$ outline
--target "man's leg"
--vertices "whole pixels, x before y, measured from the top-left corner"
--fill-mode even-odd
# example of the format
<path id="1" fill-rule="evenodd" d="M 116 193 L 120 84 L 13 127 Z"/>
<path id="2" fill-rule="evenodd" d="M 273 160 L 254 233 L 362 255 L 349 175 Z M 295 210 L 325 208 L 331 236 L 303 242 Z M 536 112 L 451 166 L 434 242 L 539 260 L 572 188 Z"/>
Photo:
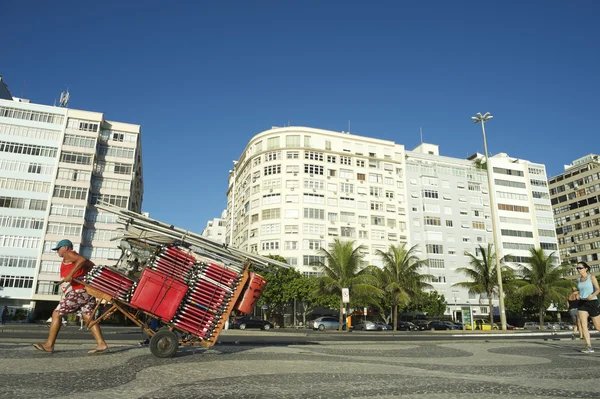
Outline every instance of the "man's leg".
<path id="1" fill-rule="evenodd" d="M 35 344 L 42 347 L 45 351 L 49 352 L 53 352 L 56 339 L 61 327 L 62 323 L 62 316 L 58 310 L 54 310 L 52 314 L 52 321 L 50 327 L 48 338 L 46 342 L 42 344 Z"/>
<path id="2" fill-rule="evenodd" d="M 94 326 L 89 329 L 95 339 L 97 343 L 96 348 L 88 353 L 94 353 L 98 351 L 105 351 L 108 347 L 104 340 L 100 329 L 99 324 L 95 324 Z M 86 324 L 90 322 L 92 318 L 91 314 L 83 313 L 84 321 L 85 319 Z"/>
<path id="3" fill-rule="evenodd" d="M 93 313 L 96 303 L 96 299 L 88 294 L 85 291 L 79 294 L 81 295 L 80 299 L 82 305 L 80 309 L 83 319 L 88 326 L 93 319 Z M 89 329 L 95 339 L 97 343 L 96 348 L 87 353 L 94 353 L 103 351 L 107 349 L 108 347 L 103 337 L 98 323 Z"/>

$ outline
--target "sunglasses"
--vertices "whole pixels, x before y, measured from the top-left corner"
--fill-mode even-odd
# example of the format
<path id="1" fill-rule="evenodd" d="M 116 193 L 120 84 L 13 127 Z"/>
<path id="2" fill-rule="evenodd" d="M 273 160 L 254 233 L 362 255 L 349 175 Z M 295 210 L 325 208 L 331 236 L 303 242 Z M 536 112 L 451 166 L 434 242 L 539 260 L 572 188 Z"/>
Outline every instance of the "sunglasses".
<path id="1" fill-rule="evenodd" d="M 581 270 L 585 269 L 585 267 L 576 267 L 577 270 Z"/>

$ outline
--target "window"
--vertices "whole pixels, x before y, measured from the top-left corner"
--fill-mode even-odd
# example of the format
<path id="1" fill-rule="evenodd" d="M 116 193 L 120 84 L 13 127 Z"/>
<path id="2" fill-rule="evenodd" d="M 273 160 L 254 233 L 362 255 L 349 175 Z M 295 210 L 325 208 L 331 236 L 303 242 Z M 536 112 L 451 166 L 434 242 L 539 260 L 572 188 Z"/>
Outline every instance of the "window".
<path id="1" fill-rule="evenodd" d="M 267 209 L 263 209 L 261 213 L 262 219 L 262 220 L 279 219 L 280 217 L 280 208 L 271 208 Z"/>
<path id="2" fill-rule="evenodd" d="M 304 164 L 304 172 L 306 173 L 318 175 L 322 175 L 324 174 L 324 170 L 323 166 L 317 165 L 308 164 Z"/>
<path id="3" fill-rule="evenodd" d="M 529 207 L 525 206 L 512 205 L 504 204 L 498 204 L 498 209 L 501 210 L 511 211 L 518 212 L 522 212 L 526 213 L 529 212 Z"/>
<path id="4" fill-rule="evenodd" d="M 126 208 L 128 203 L 129 197 L 116 195 L 102 194 L 91 193 L 89 200 L 92 205 L 96 205 L 99 201 L 106 202 L 113 205 L 120 207 Z"/>
<path id="5" fill-rule="evenodd" d="M 314 239 L 305 239 L 307 240 L 303 240 L 303 249 L 308 250 L 318 250 L 324 247 L 324 242 L 320 240 Z"/>
<path id="6" fill-rule="evenodd" d="M 10 107 L 0 106 L 0 117 L 12 118 L 31 121 L 35 121 L 60 125 L 62 125 L 64 120 L 64 116 L 62 115 L 51 113 L 25 110 L 17 108 Z"/>
<path id="7" fill-rule="evenodd" d="M 438 191 L 432 190 L 423 190 L 422 193 L 423 197 L 426 198 L 431 198 L 435 199 L 439 198 L 439 196 Z"/>
<path id="8" fill-rule="evenodd" d="M 279 165 L 275 165 L 265 166 L 264 169 L 264 174 L 265 176 L 270 175 L 277 174 L 281 173 L 281 165 L 277 164 Z"/>
<path id="9" fill-rule="evenodd" d="M 325 212 L 323 209 L 309 208 L 304 208 L 304 218 L 311 219 L 325 220 L 324 213 Z"/>
<path id="10" fill-rule="evenodd" d="M 384 226 L 385 224 L 385 218 L 381 216 L 371 216 L 371 225 Z"/>
<path id="11" fill-rule="evenodd" d="M 336 163 L 336 156 L 332 155 L 327 155 L 327 162 L 330 163 Z"/>
<path id="12" fill-rule="evenodd" d="M 124 190 L 129 191 L 131 185 L 130 181 L 126 180 L 113 179 L 107 178 L 92 178 L 92 188 L 96 191 L 101 189 Z"/>
<path id="13" fill-rule="evenodd" d="M 355 223 L 356 221 L 356 217 L 355 213 L 351 212 L 341 212 L 340 217 L 340 221 L 344 223 Z"/>
<path id="14" fill-rule="evenodd" d="M 280 146 L 280 138 L 278 137 L 267 138 L 267 149 L 272 149 L 279 148 Z"/>
<path id="15" fill-rule="evenodd" d="M 424 221 L 425 225 L 437 226 L 441 226 L 441 218 L 439 217 L 425 216 Z"/>
<path id="16" fill-rule="evenodd" d="M 261 231 L 261 235 L 280 234 L 280 229 L 281 225 L 278 223 L 272 223 L 270 224 L 266 224 L 262 225 Z"/>
<path id="17" fill-rule="evenodd" d="M 521 231 L 515 230 L 501 229 L 501 234 L 505 236 L 522 237 L 532 238 L 533 237 L 533 233 L 528 231 Z"/>
<path id="18" fill-rule="evenodd" d="M 289 135 L 287 136 L 286 137 L 286 147 L 300 147 L 300 135 Z"/>
<path id="19" fill-rule="evenodd" d="M 25 209 L 43 211 L 47 210 L 48 201 L 44 200 L 37 200 L 24 198 L 10 197 L 0 197 L 0 207 L 8 208 L 21 209 Z"/>
<path id="20" fill-rule="evenodd" d="M 354 191 L 354 185 L 350 183 L 340 183 L 340 191 L 346 193 L 352 194 Z"/>
<path id="21" fill-rule="evenodd" d="M 305 159 L 310 160 L 323 161 L 324 157 L 324 154 L 320 152 L 309 151 L 305 151 Z"/>
<path id="22" fill-rule="evenodd" d="M 50 182 L 46 182 L 30 180 L 16 179 L 10 178 L 0 177 L 0 189 L 4 189 L 22 191 L 37 192 L 44 193 L 48 193 L 50 189 Z"/>
<path id="23" fill-rule="evenodd" d="M 48 234 L 64 236 L 80 236 L 82 231 L 82 225 L 76 224 L 63 223 L 53 222 L 49 222 L 46 232 Z"/>
<path id="24" fill-rule="evenodd" d="M 0 159 L 0 170 L 3 170 L 11 172 L 17 172 L 34 174 L 49 175 L 53 175 L 54 168 L 52 165 L 48 165 L 39 163 L 34 163 L 26 161 L 22 161 L 6 159 Z"/>
<path id="25" fill-rule="evenodd" d="M 356 166 L 359 167 L 363 167 L 364 169 L 365 165 L 365 160 L 357 159 L 356 162 Z"/>
<path id="26" fill-rule="evenodd" d="M 426 251 L 427 253 L 436 254 L 443 254 L 443 245 L 433 244 L 426 244 Z"/>
<path id="27" fill-rule="evenodd" d="M 264 205 L 268 205 L 277 204 L 281 203 L 281 195 L 278 193 L 274 194 L 269 194 L 263 195 L 262 204 Z"/>
<path id="28" fill-rule="evenodd" d="M 451 220 L 446 220 L 446 227 L 453 227 L 453 221 Z"/>
<path id="29" fill-rule="evenodd" d="M 37 259 L 33 257 L 29 257 L 8 255 L 0 255 L 0 267 L 4 267 L 27 268 L 35 268 L 36 266 Z"/>
<path id="30" fill-rule="evenodd" d="M 427 261 L 430 268 L 444 269 L 445 267 L 444 260 L 442 259 L 428 259 Z"/>
<path id="31" fill-rule="evenodd" d="M 287 151 L 286 154 L 286 158 L 289 159 L 299 159 L 299 152 L 297 151 Z"/>
<path id="32" fill-rule="evenodd" d="M 40 230 L 43 228 L 44 219 L 40 218 L 35 218 L 20 216 L 4 215 L 0 215 L 0 227 L 15 228 L 29 229 Z"/>
<path id="33" fill-rule="evenodd" d="M 340 156 L 340 163 L 343 165 L 350 165 L 352 164 L 351 159 L 351 157 L 345 156 Z"/>
<path id="34" fill-rule="evenodd" d="M 370 172 L 369 177 L 369 182 L 374 183 L 383 183 L 383 176 L 380 174 L 371 174 Z"/>
<path id="35" fill-rule="evenodd" d="M 133 159 L 135 151 L 130 148 L 118 147 L 102 145 L 98 145 L 97 151 L 99 156 L 107 156 L 123 158 Z"/>
<path id="36" fill-rule="evenodd" d="M 383 188 L 370 186 L 369 189 L 370 196 L 378 197 L 382 197 L 383 195 Z"/>
<path id="37" fill-rule="evenodd" d="M 88 190 L 86 188 L 66 186 L 56 185 L 54 189 L 53 197 L 72 199 L 86 199 L 87 194 Z"/>
<path id="38" fill-rule="evenodd" d="M 323 264 L 325 260 L 324 256 L 307 255 L 303 255 L 303 265 L 306 266 L 311 266 Z"/>
<path id="39" fill-rule="evenodd" d="M 519 182 L 510 181 L 498 179 L 495 179 L 494 181 L 496 185 L 499 185 L 509 187 L 522 188 L 526 188 L 526 187 L 525 183 Z"/>
<path id="40" fill-rule="evenodd" d="M 99 127 L 99 123 L 91 121 L 69 118 L 67 125 L 68 128 L 82 131 L 93 132 L 97 132 Z"/>
<path id="41" fill-rule="evenodd" d="M 60 161 L 61 162 L 84 165 L 91 165 L 93 157 L 93 155 L 89 154 L 80 153 L 63 151 L 61 154 Z"/>
<path id="42" fill-rule="evenodd" d="M 295 209 L 286 209 L 285 212 L 285 218 L 288 219 L 298 219 L 299 217 L 299 210 Z"/>
<path id="43" fill-rule="evenodd" d="M 294 250 L 298 249 L 298 242 L 296 241 L 285 241 L 284 244 L 284 249 L 289 250 Z"/>
<path id="44" fill-rule="evenodd" d="M 493 170 L 494 173 L 517 176 L 524 176 L 524 175 L 523 171 L 509 169 L 494 167 Z"/>
<path id="45" fill-rule="evenodd" d="M 53 130 L 21 126 L 16 125 L 0 124 L 0 134 L 11 136 L 24 137 L 41 140 L 58 141 L 60 137 L 60 132 Z"/>
<path id="46" fill-rule="evenodd" d="M 272 151 L 264 154 L 264 161 L 266 162 L 280 160 L 281 158 L 281 151 Z"/>
<path id="47" fill-rule="evenodd" d="M 79 147 L 93 148 L 96 146 L 96 142 L 95 138 L 69 134 L 66 134 L 63 141 L 63 145 Z"/>
<path id="48" fill-rule="evenodd" d="M 33 277 L 22 276 L 6 275 L 0 275 L 0 287 L 9 288 L 32 288 L 33 284 Z"/>
<path id="49" fill-rule="evenodd" d="M 35 249 L 39 249 L 41 242 L 41 238 L 39 237 L 20 236 L 12 235 L 0 235 L 0 247 L 16 248 Z"/>
<path id="50" fill-rule="evenodd" d="M 320 204 L 324 205 L 325 203 L 325 199 L 323 194 L 305 193 L 304 192 L 303 198 L 303 202 L 305 203 Z"/>
<path id="51" fill-rule="evenodd" d="M 344 169 L 340 169 L 340 178 L 351 179 L 354 177 L 353 171 Z"/>
<path id="52" fill-rule="evenodd" d="M 309 234 L 324 235 L 325 233 L 325 226 L 323 225 L 307 223 L 303 225 L 303 233 L 305 234 Z"/>
<path id="53" fill-rule="evenodd" d="M 384 209 L 384 204 L 383 202 L 371 201 L 370 204 L 370 209 L 376 211 L 383 211 Z"/>
<path id="54" fill-rule="evenodd" d="M 299 226 L 297 225 L 285 225 L 285 229 L 284 230 L 286 234 L 298 234 L 299 232 Z"/>
<path id="55" fill-rule="evenodd" d="M 274 250 L 278 250 L 279 248 L 279 241 L 275 240 L 271 240 L 269 241 L 261 241 L 261 248 L 263 251 Z"/>
<path id="56" fill-rule="evenodd" d="M 472 228 L 474 229 L 481 230 L 485 230 L 485 223 L 483 222 L 477 221 L 473 221 L 472 224 Z"/>

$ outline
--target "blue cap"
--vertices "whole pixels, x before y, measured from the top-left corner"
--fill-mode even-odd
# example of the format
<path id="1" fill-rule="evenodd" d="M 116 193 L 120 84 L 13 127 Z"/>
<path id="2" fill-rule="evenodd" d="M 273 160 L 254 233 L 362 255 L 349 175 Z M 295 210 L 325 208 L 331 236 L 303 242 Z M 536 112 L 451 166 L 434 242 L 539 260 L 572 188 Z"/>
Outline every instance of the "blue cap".
<path id="1" fill-rule="evenodd" d="M 73 244 L 70 240 L 66 239 L 62 239 L 64 240 L 59 241 L 54 249 L 53 247 L 52 250 L 57 250 L 64 246 L 66 246 L 72 248 L 73 248 Z"/>

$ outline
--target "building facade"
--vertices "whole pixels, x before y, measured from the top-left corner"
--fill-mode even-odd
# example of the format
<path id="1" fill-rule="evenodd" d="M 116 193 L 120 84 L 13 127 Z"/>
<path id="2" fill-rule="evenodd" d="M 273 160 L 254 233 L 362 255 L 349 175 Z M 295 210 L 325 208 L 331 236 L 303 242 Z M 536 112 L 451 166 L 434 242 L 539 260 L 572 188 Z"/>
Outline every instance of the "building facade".
<path id="1" fill-rule="evenodd" d="M 280 255 L 305 275 L 318 275 L 318 268 L 313 264 L 322 259 L 317 252 L 321 248 L 326 248 L 336 238 L 354 240 L 364 246 L 364 264 L 381 265 L 381 261 L 375 254 L 377 250 L 387 251 L 390 244 L 408 243 L 408 235 L 404 172 L 404 147 L 393 142 L 326 130 L 302 127 L 272 128 L 251 138 L 229 177 L 227 232 L 227 244 L 231 230 L 231 213 L 233 210 L 233 246 L 263 255 Z"/>
<path id="2" fill-rule="evenodd" d="M 412 151 L 407 151 L 406 166 L 407 192 L 410 220 L 410 246 L 417 246 L 419 256 L 427 261 L 427 265 L 422 271 L 433 276 L 430 282 L 434 289 L 445 296 L 448 306 L 447 314 L 455 316 L 462 306 L 475 306 L 473 310 L 475 314 L 489 314 L 487 298 L 473 294 L 469 294 L 467 290 L 453 285 L 467 280 L 465 275 L 457 272 L 457 268 L 469 267 L 469 259 L 464 253 L 480 255 L 480 245 L 485 248 L 493 241 L 487 173 L 470 160 L 440 156 L 438 146 L 430 144 L 423 144 Z"/>
<path id="3" fill-rule="evenodd" d="M 131 124 L 105 120 L 102 113 L 84 111 L 30 103 L 24 100 L 0 99 L 0 284 L 2 291 L 1 303 L 17 309 L 31 310 L 35 307 L 50 309 L 60 298 L 56 282 L 60 280 L 59 274 L 60 258 L 50 249 L 62 238 L 69 238 L 81 254 L 98 264 L 112 265 L 121 256 L 115 241 L 109 241 L 117 235 L 114 216 L 100 212 L 95 206 L 100 200 L 139 212 L 142 204 L 143 190 L 140 126 Z"/>
<path id="4" fill-rule="evenodd" d="M 219 243 L 225 243 L 225 239 L 227 231 L 226 222 L 227 210 L 224 210 L 222 213 L 220 218 L 215 218 L 212 220 L 208 221 L 206 226 L 201 234 L 202 236 L 210 239 Z"/>
<path id="5" fill-rule="evenodd" d="M 552 215 L 544 165 L 510 157 L 503 153 L 490 157 L 489 164 L 493 181 L 488 183 L 487 168 L 483 155 L 477 153 L 467 160 L 440 156 L 437 145 L 423 144 L 414 150 L 407 152 L 407 172 L 410 224 L 411 231 L 410 238 L 411 245 L 418 245 L 422 253 L 422 258 L 428 260 L 427 273 L 433 275 L 432 284 L 437 291 L 444 294 L 449 305 L 447 313 L 455 314 L 463 306 L 474 306 L 475 314 L 487 314 L 489 310 L 488 296 L 475 294 L 454 286 L 457 282 L 468 281 L 464 274 L 456 272 L 456 268 L 469 267 L 469 259 L 465 252 L 480 257 L 480 244 L 484 248 L 494 243 L 490 206 L 492 202 L 496 208 L 496 229 L 500 257 L 517 272 L 528 260 L 531 248 L 543 248 L 547 254 L 555 253 L 555 263 L 559 262 L 556 237 L 554 233 Z M 498 306 L 496 294 L 493 299 L 493 305 Z"/>
<path id="6" fill-rule="evenodd" d="M 554 220 L 561 258 L 573 265 L 581 261 L 587 262 L 590 266 L 593 273 L 600 273 L 600 170 L 599 155 L 591 154 L 576 160 L 570 165 L 565 166 L 565 172 L 549 179 L 551 201 L 554 212 Z"/>

